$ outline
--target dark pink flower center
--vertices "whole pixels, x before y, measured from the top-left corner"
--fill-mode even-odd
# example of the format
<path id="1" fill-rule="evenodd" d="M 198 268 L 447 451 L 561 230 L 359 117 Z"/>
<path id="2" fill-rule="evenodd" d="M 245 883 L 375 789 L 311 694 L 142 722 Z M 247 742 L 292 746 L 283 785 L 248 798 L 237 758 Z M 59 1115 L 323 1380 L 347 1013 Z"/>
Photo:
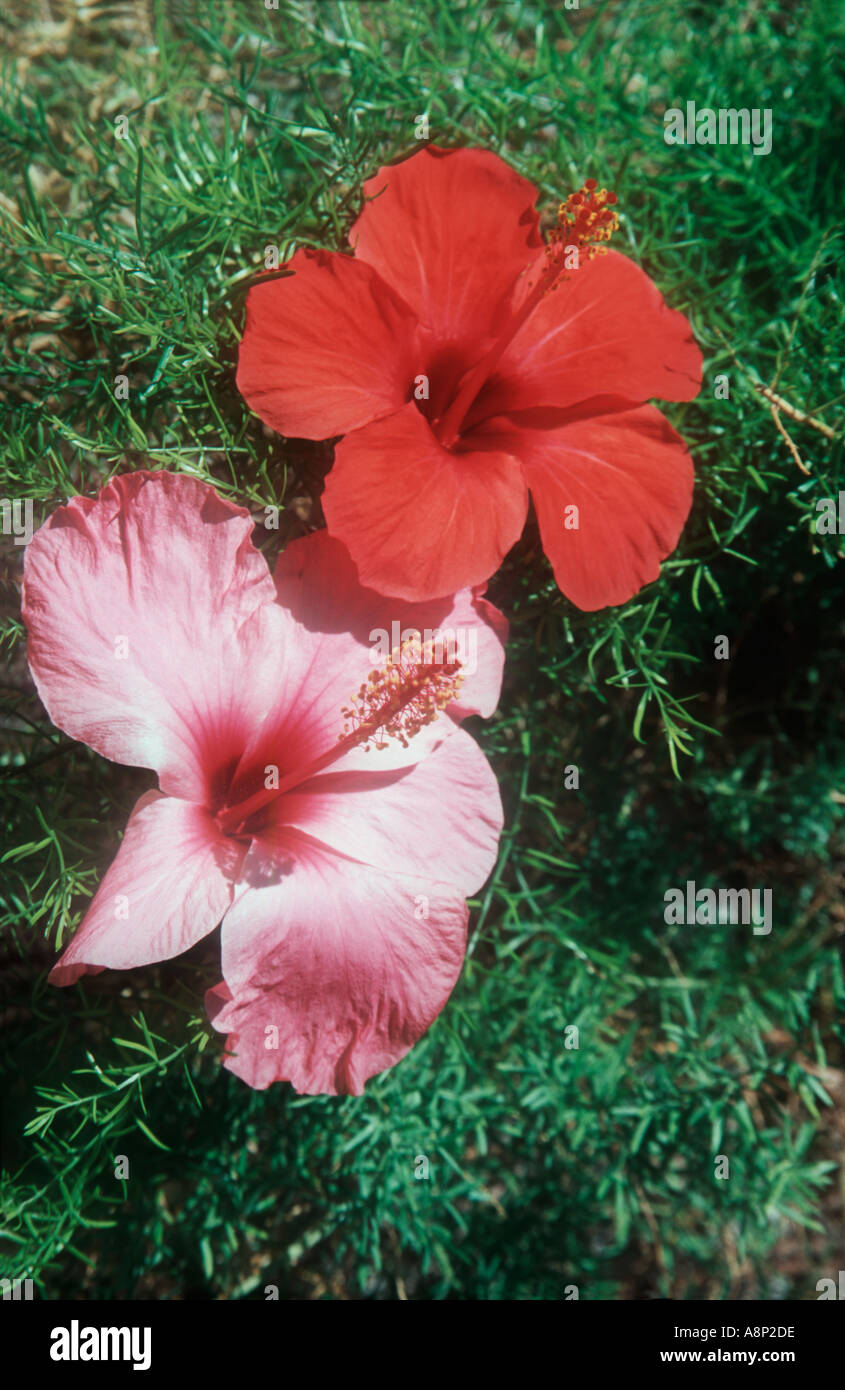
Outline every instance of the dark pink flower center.
<path id="1" fill-rule="evenodd" d="M 411 636 L 394 649 L 383 666 L 372 670 L 341 712 L 345 726 L 336 743 L 320 755 L 302 764 L 294 759 L 287 770 L 274 761 L 274 739 L 269 735 L 267 747 L 254 753 L 246 767 L 241 767 L 241 758 L 222 768 L 214 780 L 211 805 L 217 824 L 225 834 L 246 841 L 279 820 L 279 804 L 285 793 L 327 768 L 354 747 L 363 746 L 366 751 L 385 748 L 392 737 L 403 746 L 456 699 L 463 681 L 462 664 L 455 651 L 447 651 L 443 660 L 430 646 Z"/>

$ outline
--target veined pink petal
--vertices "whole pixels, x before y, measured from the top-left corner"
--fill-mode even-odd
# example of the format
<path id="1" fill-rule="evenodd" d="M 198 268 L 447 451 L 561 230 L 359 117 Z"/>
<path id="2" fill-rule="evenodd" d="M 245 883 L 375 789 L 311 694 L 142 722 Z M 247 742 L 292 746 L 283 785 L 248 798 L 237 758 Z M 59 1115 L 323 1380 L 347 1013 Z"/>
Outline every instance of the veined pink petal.
<path id="1" fill-rule="evenodd" d="M 459 730 L 421 762 L 392 774 L 378 773 L 375 758 L 372 773 L 326 772 L 288 794 L 279 807 L 280 820 L 314 838 L 338 853 L 384 872 L 424 877 L 429 873 L 468 896 L 481 888 L 494 866 L 503 817 L 497 781 L 480 748 L 465 731 Z"/>
<path id="2" fill-rule="evenodd" d="M 495 710 L 499 698 L 508 630 L 507 618 L 483 596 L 485 586 L 461 590 L 444 598 L 415 603 L 399 598 L 389 598 L 361 584 L 351 557 L 343 544 L 323 531 L 290 543 L 279 558 L 274 576 L 280 602 L 308 632 L 335 635 L 344 640 L 344 653 L 353 669 L 360 656 L 353 648 L 366 649 L 368 668 L 386 643 L 388 649 L 399 644 L 405 634 L 420 634 L 427 640 L 449 639 L 452 633 L 466 672 L 458 701 L 448 710 L 453 718 L 476 713 L 488 718 Z"/>
<path id="3" fill-rule="evenodd" d="M 278 649 L 285 622 L 265 560 L 252 546 L 250 514 L 220 498 L 211 487 L 179 474 L 137 472 L 112 479 L 96 500 L 76 498 L 55 513 L 34 536 L 24 556 L 23 614 L 28 632 L 27 656 L 38 690 L 54 724 L 110 759 L 157 770 L 163 791 L 197 802 L 207 800 L 210 784 L 239 752 L 250 729 L 265 716 L 277 696 Z"/>
<path id="4" fill-rule="evenodd" d="M 495 709 L 501 684 L 507 623 L 498 610 L 477 592 L 466 590 L 450 598 L 413 605 L 362 588 L 346 549 L 322 531 L 291 543 L 279 559 L 276 574 L 279 602 L 290 629 L 285 634 L 276 704 L 266 719 L 255 727 L 232 774 L 230 788 L 232 804 L 244 803 L 262 788 L 267 769 L 277 768 L 280 781 L 298 782 L 329 766 L 339 772 L 384 773 L 418 763 L 455 732 L 458 721 L 471 713 L 490 714 Z M 437 661 L 455 652 L 467 674 L 456 699 L 403 745 L 397 737 L 388 739 L 385 746 L 374 750 L 359 744 L 344 750 L 339 746 L 347 725 L 343 712 L 373 669 L 378 669 L 392 648 L 408 637 L 433 642 Z"/>
<path id="5" fill-rule="evenodd" d="M 465 947 L 467 912 L 461 893 L 428 878 L 398 877 L 362 867 L 288 831 L 289 872 L 279 881 L 241 893 L 222 926 L 224 987 L 206 998 L 215 1028 L 229 1034 L 227 1068 L 260 1090 L 277 1080 L 289 1080 L 299 1092 L 310 1094 L 361 1093 L 366 1079 L 398 1061 L 425 1032 L 444 1005 L 460 973 Z M 255 844 L 244 873 L 260 883 L 262 849 Z"/>
<path id="6" fill-rule="evenodd" d="M 72 984 L 92 967 L 126 969 L 177 956 L 214 929 L 224 915 L 233 897 L 232 879 L 238 875 L 244 854 L 239 846 L 221 836 L 208 812 L 197 806 L 151 791 L 140 798 L 132 813 L 118 853 L 100 885 L 80 928 L 50 973 L 51 984 Z"/>

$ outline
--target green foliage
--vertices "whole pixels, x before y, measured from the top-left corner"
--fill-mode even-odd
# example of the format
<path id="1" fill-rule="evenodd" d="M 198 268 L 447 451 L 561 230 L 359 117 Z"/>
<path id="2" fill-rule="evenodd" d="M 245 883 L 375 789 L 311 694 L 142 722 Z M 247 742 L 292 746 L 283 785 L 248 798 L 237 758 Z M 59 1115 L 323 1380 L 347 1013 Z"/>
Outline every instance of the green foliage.
<path id="1" fill-rule="evenodd" d="M 149 777 L 104 763 L 51 728 L 26 678 L 11 544 L 0 639 L 8 670 L 1 688 L 0 1018 L 5 1028 L 0 1253 L 3 1274 L 34 1275 L 44 1296 L 262 1296 L 266 1283 L 290 1297 L 557 1298 L 573 1283 L 584 1297 L 813 1297 L 816 1280 L 836 1268 L 836 1131 L 845 1097 L 841 923 L 836 866 L 843 747 L 837 654 L 842 638 L 842 537 L 815 534 L 816 502 L 841 488 L 841 260 L 835 227 L 843 79 L 831 59 L 842 37 L 829 4 L 608 4 L 332 3 L 171 3 L 75 17 L 64 39 L 41 40 L 26 11 L 10 25 L 0 104 L 1 495 L 33 499 L 37 524 L 62 498 L 147 461 L 201 477 L 255 509 L 281 507 L 280 543 L 321 522 L 319 496 L 331 448 L 271 437 L 245 409 L 232 380 L 246 290 L 269 245 L 342 247 L 369 173 L 410 148 L 423 112 L 436 142 L 490 146 L 538 184 L 547 207 L 592 174 L 620 194 L 620 244 L 691 319 L 707 361 L 700 399 L 666 410 L 696 459 L 696 503 L 681 544 L 656 583 L 623 608 L 583 615 L 557 592 L 532 524 L 490 588 L 513 625 L 499 715 L 474 729 L 499 776 L 508 818 L 498 868 L 473 908 L 468 964 L 448 1008 L 408 1058 L 355 1099 L 296 1098 L 285 1086 L 254 1094 L 219 1068 L 220 1039 L 204 1023 L 203 990 L 217 979 L 213 940 L 179 961 L 52 990 L 44 973 L 78 920 Z M 776 925 L 768 938 L 743 928 L 667 927 L 662 894 L 686 881 L 772 887 Z M 741 147 L 666 146 L 661 112 L 693 98 L 699 106 L 772 108 L 775 148 L 766 158 Z M 780 412 L 806 472 L 802 472 L 755 382 L 833 432 Z M 730 637 L 731 661 L 713 659 L 718 634 Z M 729 374 L 730 398 L 714 397 L 715 374 Z M 114 1177 L 119 1154 L 129 1157 L 129 1181 Z M 729 1156 L 730 1178 L 715 1178 L 718 1154 Z M 430 1159 L 429 1179 L 413 1176 L 419 1155 Z"/>

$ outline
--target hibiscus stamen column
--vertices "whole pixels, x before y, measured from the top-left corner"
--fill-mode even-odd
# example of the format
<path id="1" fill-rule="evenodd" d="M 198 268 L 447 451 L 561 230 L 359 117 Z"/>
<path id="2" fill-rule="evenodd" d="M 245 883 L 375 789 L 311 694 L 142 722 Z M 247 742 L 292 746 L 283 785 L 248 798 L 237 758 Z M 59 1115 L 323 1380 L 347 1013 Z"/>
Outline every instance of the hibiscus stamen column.
<path id="1" fill-rule="evenodd" d="M 616 194 L 603 188 L 597 189 L 596 180 L 588 179 L 580 190 L 572 194 L 559 206 L 557 224 L 550 233 L 545 250 L 547 264 L 537 282 L 531 289 L 521 307 L 509 321 L 506 328 L 481 360 L 469 372 L 454 399 L 435 427 L 440 441 L 446 448 L 452 447 L 459 436 L 466 413 L 508 346 L 544 296 L 568 278 L 566 271 L 578 267 L 582 259 L 587 261 L 607 252 L 604 244 L 618 227 L 618 216 L 613 207 L 617 201 Z M 576 253 L 575 266 L 570 265 L 570 256 Z"/>
<path id="2" fill-rule="evenodd" d="M 383 667 L 370 671 L 368 678 L 341 711 L 345 721 L 345 729 L 331 755 L 326 755 L 326 760 L 332 760 L 353 746 L 362 745 L 365 752 L 386 747 L 388 738 L 396 738 L 403 748 L 424 726 L 433 722 L 444 709 L 458 697 L 464 678 L 461 660 L 450 650 L 436 651 L 434 643 L 424 643 L 413 635 L 394 648 Z"/>

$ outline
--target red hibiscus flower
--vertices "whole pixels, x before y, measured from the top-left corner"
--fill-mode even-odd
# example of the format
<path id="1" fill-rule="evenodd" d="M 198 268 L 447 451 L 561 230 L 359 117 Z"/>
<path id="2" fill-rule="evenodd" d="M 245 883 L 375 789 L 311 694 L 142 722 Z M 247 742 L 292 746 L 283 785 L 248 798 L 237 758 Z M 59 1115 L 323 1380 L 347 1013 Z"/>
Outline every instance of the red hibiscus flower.
<path id="1" fill-rule="evenodd" d="M 60 985 L 106 967 L 124 969 L 176 956 L 222 923 L 222 982 L 207 997 L 216 1028 L 229 1032 L 227 1067 L 256 1088 L 284 1079 L 307 1093 L 361 1092 L 365 1079 L 400 1059 L 442 1010 L 462 966 L 467 921 L 466 896 L 481 887 L 493 864 L 503 817 L 496 781 L 478 746 L 459 726 L 465 714 L 491 714 L 499 695 L 506 625 L 499 611 L 471 590 L 428 604 L 390 603 L 360 585 L 344 548 L 323 531 L 287 546 L 273 577 L 251 541 L 251 516 L 196 480 L 170 474 L 141 472 L 113 479 L 96 499 L 74 498 L 37 532 L 26 551 L 23 599 L 30 668 L 45 706 L 58 727 L 114 761 L 156 770 L 160 789 L 144 793 L 132 812 L 123 841 L 81 925 L 49 978 Z"/>
<path id="2" fill-rule="evenodd" d="M 349 548 L 362 584 L 411 600 L 441 596 L 487 580 L 522 532 L 531 492 L 545 549 L 561 590 L 585 611 L 623 602 L 659 574 L 659 562 L 673 550 L 692 503 L 692 464 L 681 439 L 648 400 L 690 400 L 699 390 L 701 359 L 684 316 L 668 308 L 651 280 L 623 255 L 593 255 L 614 225 L 613 197 L 589 182 L 561 208 L 560 227 L 544 247 L 535 210 L 537 190 L 490 152 L 426 147 L 404 162 L 384 169 L 363 185 L 367 203 L 349 235 L 354 255 L 299 250 L 288 264 L 286 277 L 261 281 L 250 291 L 237 380 L 248 405 L 268 424 L 285 435 L 319 439 L 342 434 L 323 497 L 328 529 Z"/>

